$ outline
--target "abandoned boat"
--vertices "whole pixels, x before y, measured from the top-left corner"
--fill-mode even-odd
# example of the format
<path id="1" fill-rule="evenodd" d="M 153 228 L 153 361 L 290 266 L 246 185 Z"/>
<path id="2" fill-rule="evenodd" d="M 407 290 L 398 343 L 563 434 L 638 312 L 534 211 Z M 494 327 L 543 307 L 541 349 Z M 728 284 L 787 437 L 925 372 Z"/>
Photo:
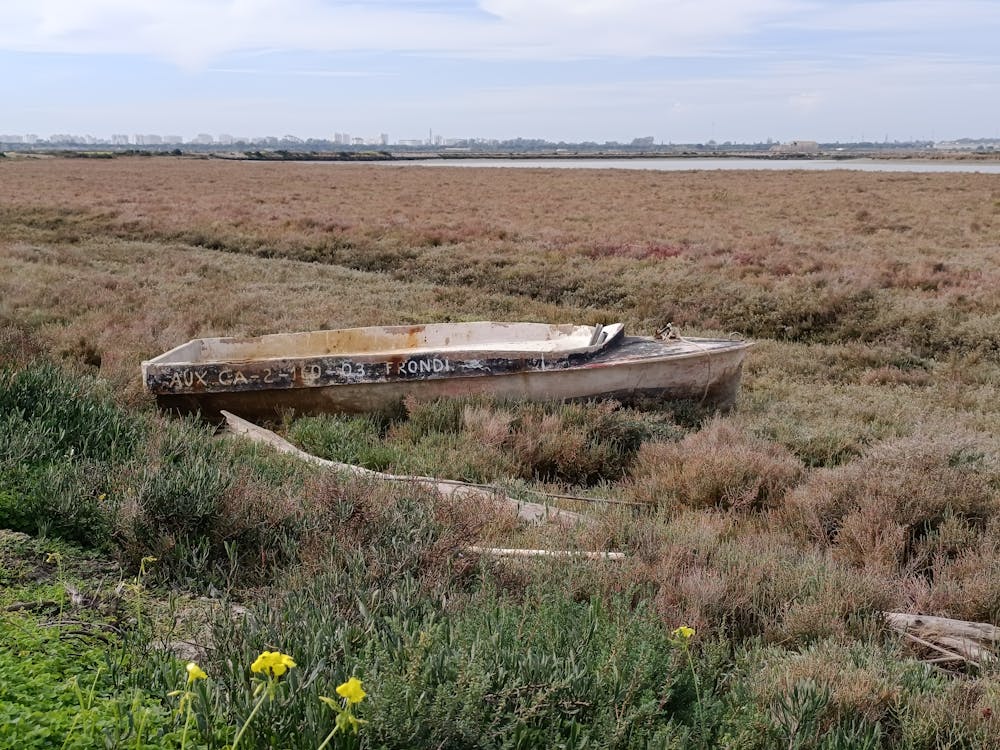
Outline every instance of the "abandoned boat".
<path id="1" fill-rule="evenodd" d="M 248 418 L 276 419 L 292 409 L 297 414 L 376 411 L 394 407 L 408 395 L 421 400 L 482 394 L 502 399 L 571 400 L 612 398 L 627 403 L 645 399 L 698 401 L 724 410 L 732 406 L 737 392 L 748 341 L 724 339 L 625 336 L 623 324 L 587 326 L 528 323 L 475 322 L 361 328 L 267 335 L 250 338 L 209 338 L 192 340 L 142 364 L 143 381 L 161 408 L 213 418 L 223 409 Z"/>

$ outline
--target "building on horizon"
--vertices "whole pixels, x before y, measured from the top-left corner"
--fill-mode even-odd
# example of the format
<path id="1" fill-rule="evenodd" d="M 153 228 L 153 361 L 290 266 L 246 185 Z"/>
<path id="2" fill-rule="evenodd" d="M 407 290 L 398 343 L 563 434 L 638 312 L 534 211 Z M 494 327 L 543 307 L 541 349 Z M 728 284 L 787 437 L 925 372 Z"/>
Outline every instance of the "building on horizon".
<path id="1" fill-rule="evenodd" d="M 816 141 L 804 140 L 794 140 L 788 142 L 774 145 L 769 149 L 771 153 L 794 154 L 814 154 L 819 153 L 819 146 Z"/>

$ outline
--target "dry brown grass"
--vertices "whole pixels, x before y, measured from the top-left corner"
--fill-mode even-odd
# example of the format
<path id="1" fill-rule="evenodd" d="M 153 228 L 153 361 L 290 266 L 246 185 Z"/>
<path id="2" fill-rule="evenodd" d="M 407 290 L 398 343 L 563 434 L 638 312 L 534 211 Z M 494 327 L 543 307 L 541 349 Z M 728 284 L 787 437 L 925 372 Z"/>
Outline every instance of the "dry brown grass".
<path id="1" fill-rule="evenodd" d="M 929 346 L 950 335 L 973 349 L 977 332 L 962 329 L 972 314 L 997 319 L 1000 266 L 995 250 L 1000 237 L 995 182 L 989 175 L 841 173 L 671 173 L 583 170 L 418 169 L 386 165 L 237 163 L 186 159 L 116 159 L 98 163 L 66 160 L 22 161 L 0 164 L 0 200 L 13 236 L 41 235 L 59 242 L 80 241 L 96 231 L 134 239 L 173 240 L 216 249 L 330 262 L 436 284 L 467 285 L 565 304 L 616 309 L 633 321 L 650 324 L 665 318 L 707 328 L 733 328 L 771 337 L 825 340 L 853 335 Z"/>
<path id="2" fill-rule="evenodd" d="M 596 527 L 577 532 L 517 531 L 526 546 L 621 547 L 636 558 L 623 572 L 581 575 L 581 591 L 594 586 L 649 591 L 665 620 L 760 634 L 784 643 L 851 635 L 874 609 L 889 606 L 994 620 L 1000 610 L 996 456 L 1000 453 L 1000 252 L 1000 197 L 995 178 L 986 175 L 771 172 L 668 173 L 588 170 L 419 169 L 383 165 L 235 163 L 193 159 L 0 161 L 0 325 L 0 351 L 8 361 L 24 360 L 36 346 L 18 332 L 30 328 L 45 350 L 111 380 L 130 402 L 142 402 L 138 362 L 193 337 L 406 322 L 487 319 L 599 322 L 618 318 L 640 333 L 672 320 L 695 332 L 743 331 L 759 339 L 747 362 L 738 415 L 701 424 L 689 417 L 640 450 L 635 466 L 621 482 L 608 475 L 596 492 L 662 506 L 650 516 L 609 512 Z M 548 414 L 472 405 L 456 411 L 450 435 L 415 439 L 436 471 L 517 477 L 525 465 L 563 467 L 529 477 L 592 482 L 587 425 Z M 651 429 L 671 420 L 667 413 L 648 416 Z M 246 489 L 246 508 L 266 502 Z"/>
<path id="3" fill-rule="evenodd" d="M 773 442 L 752 437 L 730 422 L 717 417 L 695 432 L 676 443 L 647 443 L 641 448 L 632 477 L 631 493 L 641 502 L 672 507 L 717 507 L 739 510 L 759 509 L 779 503 L 788 489 L 795 484 L 803 470 L 802 463 L 784 447 Z"/>
<path id="4" fill-rule="evenodd" d="M 816 470 L 786 498 L 783 511 L 789 530 L 820 543 L 833 543 L 850 560 L 862 564 L 877 545 L 887 541 L 885 524 L 898 524 L 904 532 L 895 549 L 901 557 L 910 532 L 925 535 L 936 528 L 950 515 L 985 522 L 1000 509 L 1000 499 L 995 492 L 1000 473 L 989 448 L 963 436 L 919 434 L 909 438 L 881 443 L 858 460 L 836 468 Z"/>
<path id="5" fill-rule="evenodd" d="M 975 736 L 971 746 L 996 749 L 998 741 L 992 717 L 995 685 L 988 681 L 958 681 L 947 683 L 935 680 L 934 676 L 913 663 L 879 654 L 874 648 L 825 643 L 794 654 L 778 650 L 760 655 L 756 663 L 747 665 L 747 670 L 755 676 L 755 698 L 770 707 L 795 740 L 795 712 L 787 709 L 797 704 L 805 703 L 804 694 L 822 694 L 828 699 L 821 702 L 813 725 L 799 728 L 798 740 L 802 743 L 803 732 L 815 732 L 821 736 L 837 721 L 847 717 L 881 722 L 884 726 L 886 747 L 960 747 L 965 744 L 958 737 Z"/>

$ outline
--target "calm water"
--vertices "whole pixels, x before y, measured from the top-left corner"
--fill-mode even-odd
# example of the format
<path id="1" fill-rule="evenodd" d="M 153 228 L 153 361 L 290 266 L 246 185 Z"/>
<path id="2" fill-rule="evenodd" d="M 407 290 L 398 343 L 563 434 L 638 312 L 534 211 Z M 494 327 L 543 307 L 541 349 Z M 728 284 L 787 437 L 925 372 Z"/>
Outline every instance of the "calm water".
<path id="1" fill-rule="evenodd" d="M 561 159 L 432 159 L 407 162 L 379 162 L 386 166 L 469 167 L 579 169 L 622 169 L 668 171 L 739 170 L 804 170 L 811 171 L 852 170 L 874 172 L 971 173 L 1000 174 L 1000 162 L 941 162 L 937 161 L 852 159 L 848 160 L 790 160 L 689 158 L 641 159 Z"/>

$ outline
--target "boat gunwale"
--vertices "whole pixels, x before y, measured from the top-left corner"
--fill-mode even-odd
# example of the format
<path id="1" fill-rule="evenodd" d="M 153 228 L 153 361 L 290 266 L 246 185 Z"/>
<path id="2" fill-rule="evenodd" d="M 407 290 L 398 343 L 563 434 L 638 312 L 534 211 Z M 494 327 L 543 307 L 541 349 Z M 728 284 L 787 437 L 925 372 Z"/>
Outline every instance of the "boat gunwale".
<path id="1" fill-rule="evenodd" d="M 571 367 L 599 367 L 634 362 L 652 362 L 710 355 L 748 348 L 754 345 L 754 341 L 707 338 L 686 338 L 685 342 L 706 342 L 726 344 L 718 347 L 630 358 L 624 357 L 616 358 L 622 347 L 635 342 L 644 341 L 664 343 L 652 338 L 642 337 L 623 337 L 615 349 L 595 350 L 596 357 Z M 366 358 L 382 363 L 387 355 L 391 359 L 403 353 L 400 349 L 368 355 L 319 354 L 289 357 L 270 357 L 247 359 L 177 361 L 157 362 L 153 360 L 146 360 L 141 363 L 145 371 L 147 365 L 158 367 L 192 367 L 202 365 L 228 365 L 284 362 L 295 363 L 320 359 L 347 359 L 367 362 Z M 514 352 L 524 356 L 505 356 L 508 352 L 488 352 L 492 358 L 516 360 L 527 359 L 544 359 L 544 353 L 532 352 Z M 412 350 L 419 356 L 432 355 L 440 349 Z M 196 339 L 174 348 L 171 352 L 188 345 Z M 559 372 L 563 370 L 553 369 L 538 372 Z M 582 352 L 573 351 L 572 354 L 587 354 L 586 350 Z M 469 360 L 482 359 L 482 357 L 470 357 Z"/>
<path id="2" fill-rule="evenodd" d="M 237 344 L 251 342 L 262 342 L 279 338 L 305 337 L 334 332 L 338 333 L 381 330 L 379 331 L 406 330 L 414 326 L 374 326 L 345 329 L 323 329 L 312 331 L 264 334 L 256 337 L 210 337 L 194 338 L 150 359 L 140 362 L 144 372 L 148 366 L 193 366 L 298 361 L 325 358 L 349 359 L 361 362 L 381 361 L 387 358 L 429 356 L 442 352 L 473 355 L 463 359 L 491 358 L 524 359 L 544 357 L 550 353 L 553 360 L 571 356 L 600 354 L 611 345 L 624 339 L 624 324 L 616 323 L 605 326 L 580 326 L 573 324 L 518 323 L 502 323 L 498 325 L 526 325 L 552 329 L 557 327 L 588 328 L 598 333 L 603 330 L 607 335 L 595 343 L 572 348 L 554 349 L 550 351 L 514 348 L 517 342 L 511 340 L 509 349 L 477 349 L 475 344 L 463 345 L 427 346 L 366 351 L 334 351 L 309 353 L 298 355 L 243 358 L 172 360 L 170 356 L 196 344 L 203 349 L 210 344 Z M 468 323 L 451 323 L 426 324 L 430 326 L 469 326 L 491 324 L 495 321 L 477 321 Z"/>

